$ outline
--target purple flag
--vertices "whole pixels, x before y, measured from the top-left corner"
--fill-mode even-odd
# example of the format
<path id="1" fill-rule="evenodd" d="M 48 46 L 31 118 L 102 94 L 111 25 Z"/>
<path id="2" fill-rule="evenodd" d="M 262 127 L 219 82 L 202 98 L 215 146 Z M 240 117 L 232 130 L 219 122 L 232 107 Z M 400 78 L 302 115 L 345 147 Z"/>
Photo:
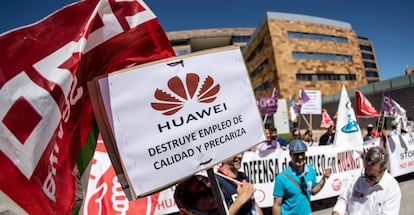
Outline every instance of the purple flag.
<path id="1" fill-rule="evenodd" d="M 302 103 L 305 103 L 309 101 L 310 99 L 306 93 L 304 89 L 302 89 L 301 92 L 301 99 Z"/>
<path id="2" fill-rule="evenodd" d="M 387 92 L 384 92 L 382 101 L 381 106 L 381 111 L 387 112 L 391 112 L 393 106 L 391 97 L 389 96 Z"/>
<path id="3" fill-rule="evenodd" d="M 276 89 L 271 97 L 262 97 L 258 99 L 258 103 L 259 109 L 261 114 L 265 114 L 269 115 L 273 114 L 277 112 L 278 102 L 278 92 Z"/>

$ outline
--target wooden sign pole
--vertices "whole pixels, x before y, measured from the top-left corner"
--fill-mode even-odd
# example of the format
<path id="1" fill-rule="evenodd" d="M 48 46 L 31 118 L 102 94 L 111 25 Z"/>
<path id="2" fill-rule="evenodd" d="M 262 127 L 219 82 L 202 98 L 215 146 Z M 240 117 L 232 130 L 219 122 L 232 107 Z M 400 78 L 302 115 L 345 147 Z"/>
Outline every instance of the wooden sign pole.
<path id="1" fill-rule="evenodd" d="M 229 213 L 226 203 L 219 185 L 214 172 L 213 168 L 208 168 L 207 171 L 208 177 L 212 186 L 214 196 L 218 206 L 218 208 L 220 215 L 228 215 Z"/>

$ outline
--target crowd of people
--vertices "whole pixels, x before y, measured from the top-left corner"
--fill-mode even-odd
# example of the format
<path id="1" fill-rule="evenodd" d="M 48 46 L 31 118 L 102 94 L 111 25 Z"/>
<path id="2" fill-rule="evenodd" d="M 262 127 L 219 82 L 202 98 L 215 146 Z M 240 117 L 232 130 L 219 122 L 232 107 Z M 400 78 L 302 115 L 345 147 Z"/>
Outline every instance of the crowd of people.
<path id="1" fill-rule="evenodd" d="M 290 160 L 289 165 L 275 177 L 273 194 L 274 200 L 272 210 L 272 215 L 287 214 L 311 214 L 311 195 L 316 195 L 324 186 L 327 179 L 331 176 L 332 172 L 331 168 L 324 168 L 322 178 L 317 182 L 317 175 L 313 166 L 306 163 L 306 153 L 309 147 L 316 145 L 328 145 L 334 143 L 335 131 L 335 126 L 331 125 L 319 138 L 315 137 L 311 129 L 307 129 L 302 137 L 299 129 L 292 129 L 292 140 L 289 142 L 278 136 L 277 128 L 265 127 L 266 140 L 254 148 L 261 156 L 265 156 L 277 149 L 289 150 Z M 360 176 L 355 178 L 338 198 L 332 210 L 332 215 L 347 214 L 399 214 L 401 198 L 401 191 L 398 183 L 394 177 L 388 173 L 389 155 L 382 145 L 369 148 L 362 156 L 363 160 L 363 170 Z M 224 201 L 228 209 L 228 213 L 232 215 L 264 215 L 254 198 L 255 187 L 249 181 L 248 175 L 240 171 L 243 153 L 240 153 L 224 161 L 217 170 L 216 179 L 222 193 Z M 194 214 L 203 215 L 218 214 L 218 205 L 214 198 L 209 178 L 199 175 L 194 175 L 177 185 L 174 197 L 181 214 Z M 366 128 L 366 133 L 363 138 L 366 141 L 387 135 L 380 129 L 376 129 L 371 123 Z M 391 130 L 390 135 L 394 135 Z"/>

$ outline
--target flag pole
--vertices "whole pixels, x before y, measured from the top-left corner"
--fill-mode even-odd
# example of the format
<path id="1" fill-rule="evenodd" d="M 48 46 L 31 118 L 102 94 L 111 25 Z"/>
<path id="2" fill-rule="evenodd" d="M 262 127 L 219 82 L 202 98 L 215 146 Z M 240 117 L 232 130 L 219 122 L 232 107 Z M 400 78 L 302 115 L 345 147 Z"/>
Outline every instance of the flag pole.
<path id="1" fill-rule="evenodd" d="M 215 199 L 218 206 L 218 208 L 220 215 L 225 215 L 229 214 L 228 208 L 224 198 L 223 194 L 219 185 L 213 169 L 214 168 L 208 168 L 207 170 L 207 174 L 210 181 Z"/>
<path id="2" fill-rule="evenodd" d="M 312 114 L 310 114 L 310 126 L 307 127 L 312 130 Z"/>
<path id="3" fill-rule="evenodd" d="M 265 125 L 267 120 L 268 114 L 265 114 L 265 116 L 263 120 L 263 125 Z"/>
<path id="4" fill-rule="evenodd" d="M 309 129 L 310 127 L 310 125 L 307 119 L 306 120 L 306 116 L 305 116 L 301 114 L 301 115 L 303 118 L 305 122 L 308 127 Z"/>

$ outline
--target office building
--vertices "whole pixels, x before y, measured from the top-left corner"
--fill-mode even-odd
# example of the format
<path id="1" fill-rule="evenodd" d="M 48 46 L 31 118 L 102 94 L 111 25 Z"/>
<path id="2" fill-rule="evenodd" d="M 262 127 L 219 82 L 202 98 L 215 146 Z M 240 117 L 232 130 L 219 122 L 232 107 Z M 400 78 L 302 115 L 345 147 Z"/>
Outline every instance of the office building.
<path id="1" fill-rule="evenodd" d="M 270 96 L 273 88 L 277 89 L 281 98 L 288 98 L 292 96 L 297 100 L 300 89 L 321 90 L 322 96 L 339 92 L 343 84 L 348 88 L 354 88 L 365 85 L 373 79 L 367 77 L 364 65 L 368 65 L 363 58 L 364 53 L 373 55 L 372 44 L 366 39 L 359 38 L 349 23 L 317 17 L 295 14 L 268 12 L 263 22 L 256 30 L 244 52 L 244 56 L 255 93 L 257 97 Z M 375 57 L 366 62 L 372 63 L 375 67 L 370 69 L 376 69 L 376 64 Z M 369 51 L 359 49 L 361 45 L 370 47 Z M 374 74 L 379 77 L 377 69 Z"/>

